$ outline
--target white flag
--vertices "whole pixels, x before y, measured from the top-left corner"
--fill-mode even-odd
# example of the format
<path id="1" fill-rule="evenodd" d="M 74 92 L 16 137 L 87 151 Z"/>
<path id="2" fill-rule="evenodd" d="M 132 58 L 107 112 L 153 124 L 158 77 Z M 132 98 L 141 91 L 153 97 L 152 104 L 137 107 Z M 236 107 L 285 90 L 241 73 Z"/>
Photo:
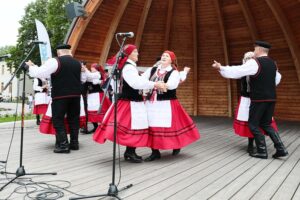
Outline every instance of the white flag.
<path id="1" fill-rule="evenodd" d="M 41 62 L 42 64 L 47 60 L 50 58 L 52 58 L 52 54 L 50 40 L 47 31 L 45 27 L 39 20 L 35 19 L 36 26 L 37 30 L 38 40 L 46 43 L 44 44 L 39 44 L 39 48 L 40 52 Z"/>

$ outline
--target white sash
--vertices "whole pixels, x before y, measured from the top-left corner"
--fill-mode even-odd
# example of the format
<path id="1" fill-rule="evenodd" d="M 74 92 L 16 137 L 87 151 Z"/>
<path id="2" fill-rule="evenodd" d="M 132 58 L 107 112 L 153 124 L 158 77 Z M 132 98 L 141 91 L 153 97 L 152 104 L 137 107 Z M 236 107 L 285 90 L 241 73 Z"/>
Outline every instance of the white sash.
<path id="1" fill-rule="evenodd" d="M 146 107 L 147 109 L 149 126 L 152 127 L 167 127 L 167 128 L 171 127 L 172 115 L 171 105 L 170 100 L 166 100 L 164 101 L 156 101 L 152 102 L 148 101 L 146 103 Z"/>
<path id="2" fill-rule="evenodd" d="M 98 111 L 100 104 L 101 100 L 100 98 L 100 94 L 98 93 L 91 93 L 90 95 L 89 93 L 87 97 L 88 111 Z"/>
<path id="3" fill-rule="evenodd" d="M 247 122 L 249 118 L 249 109 L 251 101 L 250 98 L 246 97 L 244 97 L 242 96 L 240 100 L 240 104 L 238 110 L 237 116 L 237 120 L 241 121 L 245 121 Z"/>
<path id="4" fill-rule="evenodd" d="M 131 117 L 131 129 L 137 130 L 142 129 L 146 129 L 150 126 L 148 126 L 147 112 L 144 102 L 136 102 L 130 101 Z"/>
<path id="5" fill-rule="evenodd" d="M 36 93 L 34 99 L 34 105 L 48 104 L 49 100 L 48 102 L 48 97 L 46 93 L 42 92 L 38 92 L 40 93 Z"/>

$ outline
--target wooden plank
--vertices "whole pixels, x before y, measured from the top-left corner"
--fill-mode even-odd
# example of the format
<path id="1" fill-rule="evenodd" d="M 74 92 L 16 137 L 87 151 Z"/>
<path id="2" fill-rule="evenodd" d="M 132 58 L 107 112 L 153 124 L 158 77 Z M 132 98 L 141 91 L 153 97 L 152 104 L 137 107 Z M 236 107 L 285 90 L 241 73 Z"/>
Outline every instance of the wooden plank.
<path id="1" fill-rule="evenodd" d="M 290 174 L 295 168 L 299 162 L 300 158 L 300 152 L 298 149 L 300 145 L 300 140 L 299 138 L 292 144 L 294 145 L 289 146 L 289 151 L 290 155 L 289 158 L 289 162 L 285 162 L 281 160 L 274 160 L 274 162 L 279 162 L 280 166 L 278 169 L 271 177 L 255 194 L 252 198 L 255 199 L 260 199 L 262 200 L 267 199 L 271 199 L 278 189 L 285 181 Z M 288 187 L 290 191 L 288 192 L 284 192 L 282 196 L 281 194 L 282 199 L 291 199 L 291 194 L 293 194 L 296 189 L 295 186 L 298 186 L 296 185 L 293 186 L 295 187 Z M 298 180 L 300 184 L 300 176 Z"/>
<path id="2" fill-rule="evenodd" d="M 192 19 L 193 40 L 193 81 L 193 114 L 194 116 L 198 115 L 198 92 L 198 48 L 197 43 L 198 45 L 197 28 L 197 21 L 196 6 L 196 2 L 195 0 L 191 0 Z"/>
<path id="3" fill-rule="evenodd" d="M 72 46 L 72 50 L 73 56 L 75 53 L 75 49 L 76 51 L 79 42 L 87 26 L 97 10 L 103 1 L 104 0 L 95 0 L 93 1 L 88 1 L 87 6 L 86 4 L 85 9 L 88 14 L 87 18 L 78 18 L 75 24 L 71 34 L 69 38 L 68 39 L 67 43 L 71 45 Z"/>
<path id="4" fill-rule="evenodd" d="M 293 32 L 289 22 L 287 18 L 280 7 L 276 1 L 269 0 L 265 0 L 268 5 L 272 11 L 273 14 L 281 28 L 283 32 L 285 38 L 288 44 L 289 49 L 292 55 L 299 83 L 300 83 L 300 50 L 298 44 L 298 42 L 294 33 Z"/>
<path id="5" fill-rule="evenodd" d="M 279 166 L 277 171 L 271 176 L 269 180 L 262 185 L 257 192 L 254 192 L 255 196 L 250 198 L 257 199 L 271 199 L 271 197 L 276 191 L 276 187 L 280 185 L 284 180 L 287 173 L 291 170 L 289 162 L 285 162 L 281 160 L 276 160 L 269 162 L 260 162 L 259 161 L 253 166 L 249 168 L 245 167 L 238 170 L 235 170 L 230 173 L 226 175 L 221 179 L 220 179 L 209 187 L 202 191 L 202 193 L 207 194 L 207 197 L 211 197 L 211 199 L 221 199 L 219 198 L 230 199 L 233 195 L 238 193 L 241 188 L 245 188 L 240 193 L 244 192 L 248 187 L 244 185 L 251 184 L 246 181 L 254 178 L 257 173 L 264 173 L 260 170 L 265 168 L 270 169 L 270 166 Z M 294 141 L 296 139 L 293 137 L 289 138 L 283 137 L 286 144 Z M 294 146 L 288 148 L 291 154 L 295 149 L 296 145 L 292 145 Z M 250 189 L 254 185 L 259 185 L 257 181 L 250 185 Z M 250 192 L 244 193 L 245 199 Z M 296 149 L 297 154 L 300 153 Z M 272 143 L 271 145 L 268 147 L 272 147 Z M 215 192 L 212 191 L 215 190 Z"/>
<path id="6" fill-rule="evenodd" d="M 152 0 L 146 0 L 144 6 L 141 17 L 139 23 L 136 35 L 135 46 L 136 44 L 137 48 L 139 48 L 141 41 L 145 25 L 148 15 L 152 2 Z"/>
<path id="7" fill-rule="evenodd" d="M 249 30 L 250 33 L 253 41 L 257 40 L 258 38 L 258 33 L 253 16 L 248 5 L 247 1 L 243 0 L 238 0 L 238 2 L 242 10 L 244 16 L 246 20 Z"/>
<path id="8" fill-rule="evenodd" d="M 171 27 L 171 23 L 173 14 L 173 8 L 174 4 L 173 0 L 169 0 L 168 3 L 168 11 L 166 23 L 165 35 L 164 38 L 165 36 L 164 43 L 164 50 L 167 50 L 169 45 L 169 40 Z"/>
<path id="9" fill-rule="evenodd" d="M 174 195 L 169 199 L 182 199 L 186 198 L 193 199 L 197 199 L 201 198 L 208 199 L 207 192 L 213 192 L 216 188 L 213 187 L 214 184 L 224 184 L 224 179 L 228 180 L 227 174 L 229 174 L 236 170 L 242 170 L 248 166 L 254 166 L 256 169 L 255 175 L 261 171 L 270 161 L 264 162 L 266 160 L 259 160 L 258 163 L 262 163 L 262 165 L 254 165 L 257 163 L 257 159 L 249 157 L 246 159 L 243 157 L 239 157 L 232 161 L 233 162 L 228 163 L 214 171 L 203 177 L 196 175 L 192 177 L 188 177 L 186 181 L 181 183 L 186 187 L 183 188 Z M 243 153 L 239 151 L 231 155 Z M 243 168 L 239 168 L 242 164 Z M 222 197 L 223 200 L 227 198 Z M 269 143 L 268 146 L 272 146 Z M 235 164 L 239 163 L 239 165 Z M 249 180 L 250 179 L 244 179 Z M 208 190 L 205 189 L 208 188 Z"/>
<path id="10" fill-rule="evenodd" d="M 223 51 L 224 55 L 225 65 L 229 65 L 229 57 L 228 48 L 225 31 L 224 24 L 224 22 L 220 6 L 219 0 L 214 0 L 214 4 L 216 8 L 216 12 L 217 14 L 220 31 L 223 45 Z M 228 105 L 228 116 L 231 117 L 232 117 L 232 96 L 231 87 L 231 83 L 230 79 L 227 79 L 227 91 L 228 97 L 227 95 Z"/>
<path id="11" fill-rule="evenodd" d="M 106 34 L 106 38 L 104 44 L 102 48 L 101 55 L 99 61 L 99 63 L 103 65 L 107 59 L 107 58 L 112 41 L 115 35 L 116 30 L 118 26 L 122 16 L 129 2 L 129 0 L 122 0 L 120 3 L 118 10 L 116 13 L 112 22 L 107 33 Z"/>
<path id="12" fill-rule="evenodd" d="M 120 162 L 122 173 L 120 188 L 129 184 L 133 184 L 132 188 L 119 193 L 120 198 L 130 199 L 188 199 L 204 199 L 209 196 L 213 199 L 226 199 L 246 186 L 252 192 L 252 186 L 260 183 L 261 190 L 266 192 L 268 196 L 273 195 L 273 199 L 291 199 L 292 196 L 297 197 L 296 189 L 299 185 L 299 171 L 300 140 L 299 136 L 300 128 L 299 123 L 285 122 L 278 122 L 279 129 L 283 130 L 280 134 L 283 141 L 287 146 L 290 154 L 287 158 L 275 160 L 271 158 L 264 160 L 249 157 L 246 151 L 247 139 L 234 135 L 232 128 L 232 120 L 228 118 L 216 117 L 197 117 L 192 118 L 200 129 L 201 135 L 200 140 L 182 149 L 181 153 L 175 157 L 171 155 L 172 150 L 161 150 L 162 158 L 153 162 L 135 163 L 126 162 L 122 156 L 126 147 L 120 146 Z M 53 153 L 55 137 L 51 135 L 40 134 L 34 120 L 25 122 L 24 159 L 25 168 L 27 172 L 58 172 L 57 176 L 39 176 L 33 177 L 33 181 L 55 181 L 50 184 L 65 186 L 65 184 L 56 180 L 64 180 L 72 182 L 69 190 L 84 195 L 92 195 L 107 192 L 111 178 L 112 152 L 112 143 L 108 141 L 101 145 L 93 141 L 90 135 L 80 135 L 80 151 L 73 151 L 69 154 L 57 154 Z M 12 124 L 0 124 L 0 159 L 5 158 L 11 136 Z M 15 171 L 19 163 L 19 148 L 20 134 L 15 134 L 8 166 L 8 171 Z M 1 191 L 1 199 L 5 199 L 19 185 L 11 184 L 5 190 Z M 137 148 L 137 153 L 145 158 L 152 152 L 149 148 Z M 267 137 L 267 143 L 270 154 L 274 152 L 272 143 Z M 25 194 L 15 193 L 11 199 L 22 199 Z M 63 191 L 65 199 L 77 196 Z M 259 179 L 260 174 L 265 174 L 265 178 Z M 20 132 L 20 127 L 18 123 L 16 133 Z M 116 180 L 118 181 L 119 173 L 117 169 Z M 249 187 L 248 182 L 253 182 Z M 252 196 L 246 193 L 245 196 Z M 7 181 L 3 179 L 1 183 Z"/>

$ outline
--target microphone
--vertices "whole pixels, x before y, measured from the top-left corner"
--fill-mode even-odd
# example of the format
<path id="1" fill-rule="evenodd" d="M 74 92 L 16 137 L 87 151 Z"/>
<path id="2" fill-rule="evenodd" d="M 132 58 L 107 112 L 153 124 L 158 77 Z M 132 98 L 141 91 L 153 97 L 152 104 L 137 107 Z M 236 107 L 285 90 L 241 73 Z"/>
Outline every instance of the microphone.
<path id="1" fill-rule="evenodd" d="M 125 33 L 117 33 L 117 36 L 121 36 L 125 37 L 132 38 L 134 37 L 134 33 L 132 32 L 127 32 Z"/>
<path id="2" fill-rule="evenodd" d="M 11 56 L 11 54 L 5 54 L 7 55 L 2 55 L 1 54 L 0 59 L 6 58 L 10 58 Z"/>
<path id="3" fill-rule="evenodd" d="M 31 43 L 38 44 L 47 44 L 47 43 L 43 41 L 33 40 L 32 39 Z"/>

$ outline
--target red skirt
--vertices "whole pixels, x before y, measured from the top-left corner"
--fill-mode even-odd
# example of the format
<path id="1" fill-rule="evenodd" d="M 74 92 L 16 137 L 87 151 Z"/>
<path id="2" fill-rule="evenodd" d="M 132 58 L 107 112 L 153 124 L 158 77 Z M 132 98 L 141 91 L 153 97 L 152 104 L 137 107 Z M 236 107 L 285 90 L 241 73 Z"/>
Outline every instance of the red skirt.
<path id="1" fill-rule="evenodd" d="M 52 101 L 50 101 L 49 104 L 47 112 L 44 114 L 40 123 L 39 129 L 40 133 L 49 134 L 56 134 L 56 130 L 55 129 L 52 122 L 52 112 L 51 105 Z M 86 119 L 83 107 L 82 106 L 80 110 L 79 127 L 85 127 L 86 125 Z M 67 133 L 69 133 L 69 128 L 67 120 L 65 117 L 64 122 Z M 82 99 L 81 97 L 81 101 L 83 101 Z"/>
<path id="2" fill-rule="evenodd" d="M 175 100 L 170 100 L 172 114 L 171 127 L 167 128 L 163 127 L 149 127 L 149 137 L 147 146 L 156 149 L 179 149 L 188 145 L 194 142 L 200 138 L 200 134 L 195 124 L 191 118 L 186 112 L 181 105 L 177 99 L 173 99 Z"/>
<path id="3" fill-rule="evenodd" d="M 237 115 L 239 108 L 240 104 L 240 100 L 239 103 L 236 109 L 234 122 L 233 125 L 234 130 L 235 134 L 240 135 L 238 136 L 252 138 L 254 137 L 250 130 L 248 126 L 248 122 L 244 121 L 241 121 L 237 119 Z M 275 130 L 276 131 L 278 131 L 278 128 L 274 119 L 273 117 L 271 125 Z M 262 129 L 261 131 L 265 134 L 265 133 Z"/>
<path id="4" fill-rule="evenodd" d="M 33 110 L 33 114 L 45 114 L 47 111 L 48 105 L 46 104 L 42 104 L 38 105 L 35 105 Z"/>
<path id="5" fill-rule="evenodd" d="M 102 109 L 100 113 L 98 113 L 98 110 L 88 110 L 88 122 L 92 122 L 101 123 L 103 119 L 105 114 L 109 108 L 111 104 L 111 101 L 106 97 L 105 96 L 103 103 Z M 100 98 L 99 107 L 103 97 L 104 97 L 104 93 L 102 92 L 100 93 L 99 94 Z"/>
<path id="6" fill-rule="evenodd" d="M 40 123 L 39 129 L 40 133 L 47 134 L 51 134 L 55 135 L 56 133 L 56 131 L 53 125 L 52 121 L 52 117 L 45 115 L 44 115 Z M 86 121 L 85 116 L 80 116 L 80 127 L 85 127 L 86 125 Z M 65 117 L 64 122 L 67 133 L 69 133 L 69 128 L 68 123 L 66 118 Z"/>
<path id="7" fill-rule="evenodd" d="M 116 142 L 120 144 L 125 146 L 136 147 L 147 147 L 149 133 L 148 135 L 148 129 L 142 129 L 136 130 L 131 128 L 131 110 L 130 101 L 119 100 L 117 106 L 117 140 Z M 97 142 L 103 144 L 107 139 L 113 142 L 114 134 L 114 105 L 111 105 L 103 119 L 102 123 L 97 129 L 94 134 L 93 139 Z M 144 114 L 147 115 L 147 113 Z"/>

